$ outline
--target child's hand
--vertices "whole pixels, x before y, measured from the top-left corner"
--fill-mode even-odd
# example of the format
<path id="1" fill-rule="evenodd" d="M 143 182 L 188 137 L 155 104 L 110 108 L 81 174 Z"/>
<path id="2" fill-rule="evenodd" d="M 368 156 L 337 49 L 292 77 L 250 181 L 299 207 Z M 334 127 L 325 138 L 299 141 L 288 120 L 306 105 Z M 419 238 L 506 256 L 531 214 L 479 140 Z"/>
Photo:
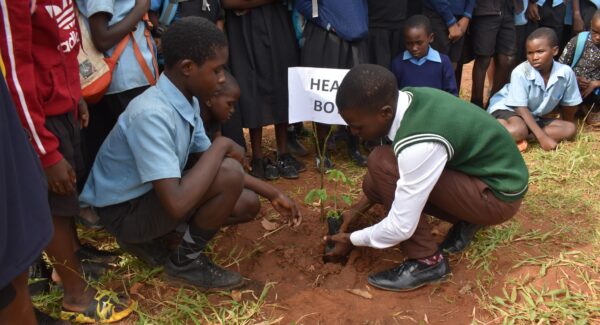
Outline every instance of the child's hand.
<path id="1" fill-rule="evenodd" d="M 558 143 L 553 139 L 548 136 L 544 136 L 543 138 L 538 138 L 538 141 L 543 150 L 548 151 L 553 150 L 557 147 Z"/>
<path id="2" fill-rule="evenodd" d="M 538 5 L 534 3 L 530 3 L 527 9 L 526 13 L 526 17 L 531 20 L 536 21 L 542 20 L 539 14 L 539 12 Z"/>
<path id="3" fill-rule="evenodd" d="M 461 30 L 458 24 L 454 24 L 448 27 L 448 32 L 449 32 L 448 36 L 449 40 L 453 43 L 457 41 L 462 37 Z"/>
<path id="4" fill-rule="evenodd" d="M 45 173 L 47 178 L 48 185 L 48 189 L 53 192 L 60 195 L 66 195 L 74 193 L 76 190 L 75 186 L 76 182 L 76 177 L 75 172 L 70 164 L 63 158 L 57 163 L 45 169 Z"/>
<path id="5" fill-rule="evenodd" d="M 289 223 L 292 227 L 296 227 L 301 224 L 302 218 L 301 214 L 298 208 L 295 202 L 285 195 L 281 193 L 270 201 L 276 211 L 283 216 L 287 217 L 289 219 Z"/>
<path id="6" fill-rule="evenodd" d="M 352 242 L 350 240 L 350 233 L 341 232 L 340 233 L 333 235 L 327 235 L 322 238 L 326 241 L 330 241 L 335 242 L 337 247 L 337 243 L 344 245 L 348 245 L 352 246 Z"/>
<path id="7" fill-rule="evenodd" d="M 596 88 L 600 87 L 600 81 L 597 80 L 591 81 L 588 80 L 588 83 L 585 89 L 582 91 L 581 96 L 584 98 L 590 95 Z"/>
<path id="8" fill-rule="evenodd" d="M 590 82 L 590 80 L 584 77 L 577 77 L 577 80 L 578 86 L 581 92 L 585 91 L 588 87 Z"/>
<path id="9" fill-rule="evenodd" d="M 89 113 L 87 104 L 83 98 L 81 98 L 78 105 L 78 116 L 80 127 L 81 129 L 86 128 L 88 127 L 89 121 Z"/>
<path id="10" fill-rule="evenodd" d="M 461 33 L 461 37 L 464 36 L 468 28 L 469 22 L 469 18 L 465 17 L 462 17 L 457 23 L 460 29 Z"/>

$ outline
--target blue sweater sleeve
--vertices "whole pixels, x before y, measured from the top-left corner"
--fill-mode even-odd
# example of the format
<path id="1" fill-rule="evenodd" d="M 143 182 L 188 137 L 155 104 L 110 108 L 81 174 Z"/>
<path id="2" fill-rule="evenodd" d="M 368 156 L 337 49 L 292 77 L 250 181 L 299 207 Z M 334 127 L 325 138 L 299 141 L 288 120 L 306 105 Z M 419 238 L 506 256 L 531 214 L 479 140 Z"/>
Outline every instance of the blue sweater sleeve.
<path id="1" fill-rule="evenodd" d="M 472 18 L 472 14 L 474 9 L 476 0 L 466 0 L 465 3 L 463 15 L 464 16 L 470 19 Z"/>
<path id="2" fill-rule="evenodd" d="M 449 0 L 426 0 L 430 7 L 434 9 L 444 20 L 447 26 L 450 26 L 456 23 L 456 18 L 452 12 Z"/>
<path id="3" fill-rule="evenodd" d="M 400 66 L 402 61 L 401 55 L 403 54 L 400 54 L 400 55 L 393 59 L 392 63 L 391 64 L 391 71 L 394 75 L 396 77 L 398 89 L 404 88 L 402 87 L 402 83 L 401 68 Z"/>
<path id="4" fill-rule="evenodd" d="M 440 54 L 442 61 L 442 72 L 443 76 L 442 85 L 442 90 L 443 90 L 456 96 L 458 96 L 458 91 L 454 71 L 452 64 L 448 56 L 444 54 Z"/>

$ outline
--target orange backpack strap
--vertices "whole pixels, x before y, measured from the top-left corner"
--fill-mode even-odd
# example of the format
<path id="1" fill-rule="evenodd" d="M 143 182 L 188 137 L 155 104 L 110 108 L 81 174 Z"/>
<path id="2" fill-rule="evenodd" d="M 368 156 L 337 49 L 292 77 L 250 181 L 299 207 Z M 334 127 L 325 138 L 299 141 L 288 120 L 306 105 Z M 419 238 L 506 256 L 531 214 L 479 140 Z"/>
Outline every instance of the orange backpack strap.
<path id="1" fill-rule="evenodd" d="M 132 34 L 133 49 L 136 58 L 148 82 L 152 85 L 156 85 L 156 78 L 144 59 L 140 49 Z M 146 40 L 148 48 L 151 52 L 154 71 L 158 74 L 158 66 L 154 50 L 154 45 L 151 39 L 151 35 L 150 30 L 152 28 L 152 24 L 149 19 L 147 12 L 143 18 L 145 24 L 144 33 Z"/>
<path id="2" fill-rule="evenodd" d="M 128 34 L 117 44 L 113 53 L 109 58 L 110 63 L 108 63 L 113 65 L 109 67 L 112 69 L 114 68 L 114 63 L 115 65 L 118 61 L 121 55 L 125 49 L 130 38 L 132 38 L 130 34 Z"/>

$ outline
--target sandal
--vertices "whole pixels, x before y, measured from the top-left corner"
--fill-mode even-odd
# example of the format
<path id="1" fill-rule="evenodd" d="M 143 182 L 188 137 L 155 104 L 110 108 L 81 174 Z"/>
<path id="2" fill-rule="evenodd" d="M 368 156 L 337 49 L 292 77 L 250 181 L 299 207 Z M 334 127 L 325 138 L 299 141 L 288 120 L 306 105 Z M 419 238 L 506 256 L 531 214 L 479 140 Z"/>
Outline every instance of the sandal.
<path id="1" fill-rule="evenodd" d="M 526 139 L 517 142 L 517 146 L 520 152 L 525 152 L 528 146 L 528 143 Z"/>
<path id="2" fill-rule="evenodd" d="M 136 305 L 135 301 L 127 299 L 127 298 L 109 291 L 99 289 L 94 298 L 83 312 L 69 311 L 62 308 L 60 315 L 61 319 L 76 323 L 112 323 L 123 319 L 132 313 Z"/>

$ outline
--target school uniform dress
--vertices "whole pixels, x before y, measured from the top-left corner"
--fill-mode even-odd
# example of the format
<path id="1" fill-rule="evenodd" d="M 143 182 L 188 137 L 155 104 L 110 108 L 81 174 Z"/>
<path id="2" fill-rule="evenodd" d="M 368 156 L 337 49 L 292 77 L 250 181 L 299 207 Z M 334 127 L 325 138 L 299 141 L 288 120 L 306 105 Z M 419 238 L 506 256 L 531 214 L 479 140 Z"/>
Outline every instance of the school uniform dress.
<path id="1" fill-rule="evenodd" d="M 307 21 L 303 32 L 303 43 L 300 55 L 300 62 L 302 66 L 329 68 L 334 68 L 349 69 L 359 64 L 369 62 L 368 31 L 368 22 L 367 5 L 366 0 L 361 1 L 364 11 L 357 10 L 353 11 L 346 15 L 342 12 L 336 12 L 338 8 L 333 5 L 340 5 L 331 1 L 327 1 L 319 2 L 319 17 L 315 18 L 311 18 L 312 8 L 310 0 L 306 0 L 296 2 L 296 9 L 304 16 Z M 337 32 L 335 26 L 352 25 L 352 24 L 363 25 L 366 27 L 365 34 L 360 37 L 353 39 L 344 38 Z"/>
<path id="2" fill-rule="evenodd" d="M 9 283 L 24 272 L 39 256 L 42 250 L 46 247 L 52 236 L 52 222 L 47 195 L 47 187 L 44 174 L 39 160 L 28 139 L 25 131 L 18 118 L 16 109 L 4 79 L 0 74 L 0 228 L 0 310 L 8 304 L 15 298 L 15 291 Z"/>
<path id="3" fill-rule="evenodd" d="M 368 39 L 370 54 L 370 63 L 377 64 L 389 68 L 392 59 L 404 50 L 404 23 L 407 17 L 407 0 L 368 0 L 369 30 L 369 35 Z"/>
<path id="4" fill-rule="evenodd" d="M 226 10 L 226 30 L 229 41 L 230 70 L 240 84 L 241 94 L 238 106 L 231 119 L 227 124 L 234 123 L 238 120 L 244 128 L 260 128 L 264 126 L 288 122 L 288 105 L 287 68 L 298 65 L 298 48 L 288 6 L 280 2 L 276 2 L 241 12 Z"/>
<path id="5" fill-rule="evenodd" d="M 399 89 L 410 86 L 415 87 L 428 87 L 440 89 L 452 94 L 458 97 L 458 92 L 453 67 L 448 56 L 442 54 L 430 47 L 427 54 L 421 58 L 414 58 L 407 49 L 404 53 L 396 57 L 392 62 L 391 71 L 396 77 Z"/>
<path id="6" fill-rule="evenodd" d="M 155 85 L 132 101 L 125 111 L 121 114 L 115 127 L 110 133 L 101 147 L 80 197 L 82 205 L 95 207 L 101 222 L 107 230 L 121 241 L 128 243 L 136 243 L 145 242 L 166 234 L 177 227 L 179 221 L 170 218 L 160 203 L 153 189 L 152 181 L 168 178 L 181 178 L 189 154 L 207 151 L 211 143 L 205 132 L 200 115 L 200 106 L 196 97 L 191 104 L 177 87 L 163 74 Z"/>
<path id="7" fill-rule="evenodd" d="M 90 121 L 88 128 L 83 130 L 86 162 L 90 167 L 102 143 L 115 124 L 119 115 L 123 112 L 131 100 L 148 88 L 150 84 L 146 78 L 140 65 L 134 54 L 132 42 L 130 41 L 121 55 L 112 76 L 111 83 L 105 95 L 98 104 L 89 105 Z M 111 15 L 108 25 L 113 25 L 123 20 L 135 5 L 135 0 L 104 1 L 90 0 L 77 0 L 77 6 L 82 15 L 87 19 L 97 13 L 106 13 Z M 153 61 L 155 57 L 154 46 L 149 47 L 145 34 L 145 23 L 140 20 L 136 25 L 133 34 L 145 63 L 156 78 L 159 71 L 155 71 Z M 105 52 L 107 56 L 111 56 L 116 46 Z"/>
<path id="8" fill-rule="evenodd" d="M 547 85 L 545 85 L 543 78 L 539 72 L 535 69 L 526 61 L 517 66 L 511 74 L 511 82 L 507 84 L 489 100 L 488 112 L 497 118 L 503 118 L 515 115 L 514 109 L 518 107 L 527 107 L 530 111 L 534 118 L 542 127 L 548 124 L 549 120 L 541 118 L 556 109 L 558 105 L 565 106 L 574 106 L 578 105 L 582 102 L 577 83 L 575 74 L 569 66 L 554 61 Z"/>

